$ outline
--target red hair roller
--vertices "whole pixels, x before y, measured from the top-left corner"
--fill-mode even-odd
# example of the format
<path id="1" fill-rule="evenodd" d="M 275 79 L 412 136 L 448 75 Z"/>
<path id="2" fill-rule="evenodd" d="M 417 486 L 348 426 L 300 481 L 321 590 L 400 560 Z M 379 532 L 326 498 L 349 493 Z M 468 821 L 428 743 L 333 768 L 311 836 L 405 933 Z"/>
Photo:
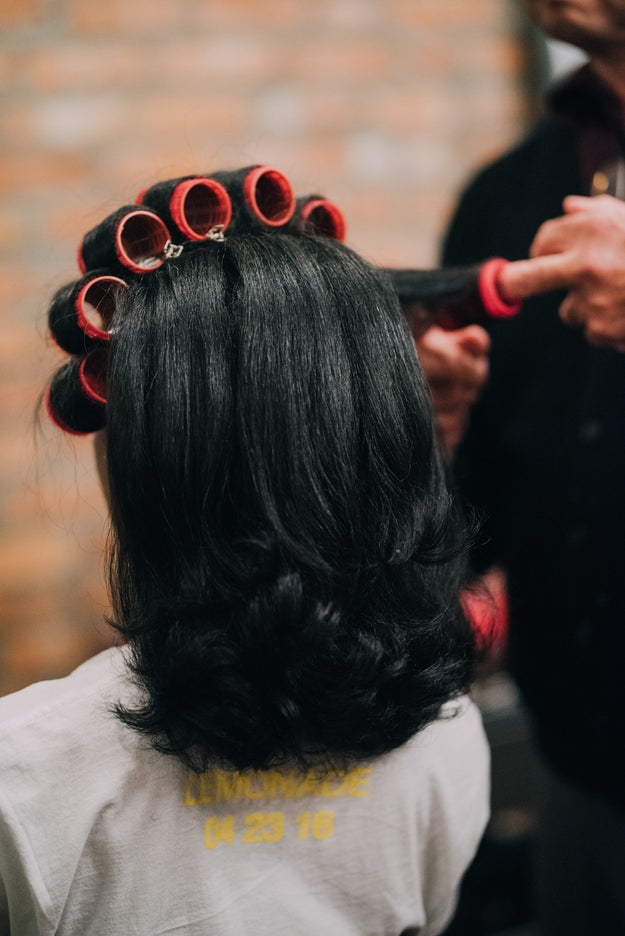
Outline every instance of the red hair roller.
<path id="1" fill-rule="evenodd" d="M 346 236 L 346 222 L 343 213 L 334 203 L 318 195 L 311 195 L 303 198 L 297 199 L 294 217 L 290 225 L 295 223 L 298 230 L 307 233 L 329 237 L 343 243 Z"/>
<path id="2" fill-rule="evenodd" d="M 53 298 L 48 317 L 50 330 L 57 344 L 64 350 L 71 354 L 82 354 L 91 348 L 110 341 L 109 330 L 115 309 L 120 289 L 128 287 L 125 281 L 118 277 L 97 271 L 87 274 L 78 281 L 59 290 Z"/>
<path id="3" fill-rule="evenodd" d="M 211 178 L 223 184 L 230 196 L 233 212 L 230 230 L 237 233 L 248 230 L 266 227 L 275 228 L 286 225 L 292 219 L 295 209 L 295 196 L 290 182 L 282 173 L 272 167 L 264 165 L 257 165 L 234 171 L 220 171 L 211 174 Z"/>
<path id="4" fill-rule="evenodd" d="M 222 184 L 208 176 L 190 176 L 159 183 L 143 191 L 137 197 L 137 203 L 150 207 L 157 211 L 171 227 L 176 229 L 186 240 L 203 241 L 215 227 L 225 230 L 228 226 L 232 216 L 232 205 L 228 193 Z"/>
<path id="5" fill-rule="evenodd" d="M 74 358 L 56 372 L 46 395 L 46 407 L 50 417 L 57 426 L 67 432 L 78 435 L 91 433 L 105 427 L 105 421 L 107 348 L 100 348 L 92 351 L 82 358 Z"/>
<path id="6" fill-rule="evenodd" d="M 492 258 L 480 265 L 430 270 L 402 269 L 386 269 L 413 334 L 420 334 L 433 324 L 452 329 L 474 324 L 484 325 L 495 319 L 511 318 L 519 312 L 522 303 L 507 301 L 501 294 L 498 284 L 499 273 L 510 262 L 502 258 Z"/>
<path id="7" fill-rule="evenodd" d="M 168 256 L 168 249 L 172 248 L 169 230 L 158 214 L 150 209 L 133 205 L 123 207 L 108 217 L 84 236 L 78 252 L 78 263 L 82 272 L 96 269 L 113 267 L 125 269 L 139 274 L 149 272 L 159 268 Z"/>
<path id="8" fill-rule="evenodd" d="M 478 278 L 478 290 L 485 310 L 490 317 L 501 318 L 506 318 L 515 316 L 521 308 L 521 302 L 509 302 L 502 297 L 498 283 L 498 276 L 502 269 L 510 262 L 506 259 L 502 258 L 491 258 L 481 266 Z"/>

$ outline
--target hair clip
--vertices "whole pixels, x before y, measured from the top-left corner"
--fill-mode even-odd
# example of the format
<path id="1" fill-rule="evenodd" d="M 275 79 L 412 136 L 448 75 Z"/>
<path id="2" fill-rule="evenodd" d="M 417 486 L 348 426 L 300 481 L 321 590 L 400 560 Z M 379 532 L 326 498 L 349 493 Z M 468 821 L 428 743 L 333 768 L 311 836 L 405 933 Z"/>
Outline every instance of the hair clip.
<path id="1" fill-rule="evenodd" d="M 62 288 L 55 294 L 50 307 L 48 317 L 49 327 L 52 335 L 59 347 L 71 354 L 81 354 L 93 347 L 104 344 L 110 340 L 110 328 L 120 289 L 127 288 L 127 283 L 118 277 L 97 271 L 87 274 L 78 281 Z"/>
<path id="2" fill-rule="evenodd" d="M 195 241 L 204 240 L 213 228 L 220 225 L 225 229 L 230 222 L 232 214 L 232 205 L 228 193 L 222 184 L 208 176 L 190 176 L 158 183 L 144 190 L 137 196 L 136 203 L 152 208 L 164 219 L 165 223 L 176 229 L 185 239 Z"/>
<path id="3" fill-rule="evenodd" d="M 214 226 L 210 229 L 206 235 L 206 239 L 216 242 L 224 242 L 225 240 L 224 231 L 225 227 L 222 223 Z"/>
<path id="4" fill-rule="evenodd" d="M 169 240 L 167 240 L 164 246 L 163 251 L 163 257 L 165 260 L 178 258 L 181 254 L 184 248 L 184 245 L 178 245 L 174 244 Z"/>
<path id="5" fill-rule="evenodd" d="M 106 267 L 123 268 L 141 274 L 157 269 L 167 260 L 166 247 L 171 241 L 170 233 L 164 222 L 156 212 L 149 208 L 133 206 L 124 206 L 108 217 L 85 235 L 78 251 L 78 263 L 82 272 Z"/>

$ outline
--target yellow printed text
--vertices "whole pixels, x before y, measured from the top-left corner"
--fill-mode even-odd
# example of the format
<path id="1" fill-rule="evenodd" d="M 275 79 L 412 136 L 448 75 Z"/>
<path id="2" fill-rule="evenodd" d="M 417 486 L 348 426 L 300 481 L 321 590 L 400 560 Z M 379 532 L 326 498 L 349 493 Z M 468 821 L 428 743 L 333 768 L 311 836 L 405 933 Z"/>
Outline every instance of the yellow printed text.
<path id="1" fill-rule="evenodd" d="M 274 843 L 281 841 L 287 832 L 294 836 L 296 824 L 298 839 L 304 841 L 310 839 L 325 841 L 333 836 L 335 829 L 335 813 L 327 809 L 316 812 L 307 811 L 299 816 L 287 827 L 285 814 L 281 812 L 262 813 L 254 812 L 239 818 L 231 814 L 222 817 L 212 816 L 206 819 L 204 826 L 204 842 L 207 849 L 214 850 L 220 846 L 231 846 L 237 840 L 244 844 Z M 243 829 L 239 826 L 242 820 Z"/>
<path id="2" fill-rule="evenodd" d="M 280 799 L 296 800 L 306 797 L 332 798 L 345 797 L 360 798 L 369 796 L 369 784 L 371 768 L 359 766 L 349 770 L 333 772 L 325 775 L 312 770 L 307 772 L 270 770 L 266 771 L 232 772 L 215 769 L 198 775 L 189 773 L 184 777 L 183 804 L 190 806 L 228 802 Z"/>

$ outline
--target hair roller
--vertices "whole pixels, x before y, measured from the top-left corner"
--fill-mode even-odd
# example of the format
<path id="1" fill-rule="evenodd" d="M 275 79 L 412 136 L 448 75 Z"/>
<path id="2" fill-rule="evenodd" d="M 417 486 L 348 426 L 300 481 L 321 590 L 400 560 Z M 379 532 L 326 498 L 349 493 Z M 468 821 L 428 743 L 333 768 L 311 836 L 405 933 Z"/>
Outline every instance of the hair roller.
<path id="1" fill-rule="evenodd" d="M 53 298 L 48 317 L 50 330 L 57 344 L 64 350 L 71 354 L 81 354 L 96 346 L 106 343 L 110 340 L 109 330 L 117 302 L 119 290 L 127 286 L 123 279 L 99 271 L 92 271 L 79 280 L 60 289 Z"/>
<path id="2" fill-rule="evenodd" d="M 170 240 L 169 230 L 157 213 L 149 208 L 139 207 L 132 205 L 123 207 L 109 216 L 84 236 L 78 252 L 78 264 L 83 273 L 101 268 L 125 269 L 137 273 L 146 273 L 159 268 L 165 261 Z"/>
<path id="3" fill-rule="evenodd" d="M 486 261 L 481 267 L 478 278 L 478 289 L 484 308 L 488 315 L 495 318 L 507 318 L 516 315 L 521 307 L 521 302 L 509 302 L 502 295 L 498 279 L 501 270 L 510 262 L 506 259 L 495 257 Z"/>
<path id="4" fill-rule="evenodd" d="M 493 258 L 480 265 L 429 270 L 403 269 L 387 269 L 405 315 L 413 332 L 420 333 L 434 323 L 446 328 L 457 328 L 472 324 L 486 324 L 494 318 L 514 317 L 519 311 L 522 304 L 506 302 L 499 289 L 497 278 L 501 270 L 509 261 L 502 258 Z"/>
<path id="5" fill-rule="evenodd" d="M 228 193 L 222 184 L 207 176 L 190 176 L 158 183 L 140 193 L 137 197 L 137 203 L 151 208 L 158 212 L 169 226 L 177 231 L 187 240 L 203 241 L 212 229 L 220 225 L 222 229 L 228 228 L 232 215 L 232 205 Z"/>
<path id="6" fill-rule="evenodd" d="M 338 207 L 332 202 L 319 195 L 310 195 L 296 199 L 295 214 L 287 226 L 291 229 L 295 229 L 305 233 L 326 236 L 344 243 L 346 235 L 346 223 L 344 215 Z"/>
<path id="7" fill-rule="evenodd" d="M 227 190 L 232 203 L 232 219 L 230 223 L 230 232 L 239 233 L 254 229 L 281 227 L 290 221 L 295 211 L 295 196 L 290 182 L 284 175 L 272 167 L 264 165 L 257 165 L 233 171 L 220 171 L 211 174 L 211 178 L 221 183 Z"/>
<path id="8" fill-rule="evenodd" d="M 73 434 L 87 434 L 105 427 L 106 381 L 107 348 L 99 348 L 80 358 L 74 358 L 57 371 L 52 380 L 46 396 L 47 409 L 51 419 L 60 429 Z"/>

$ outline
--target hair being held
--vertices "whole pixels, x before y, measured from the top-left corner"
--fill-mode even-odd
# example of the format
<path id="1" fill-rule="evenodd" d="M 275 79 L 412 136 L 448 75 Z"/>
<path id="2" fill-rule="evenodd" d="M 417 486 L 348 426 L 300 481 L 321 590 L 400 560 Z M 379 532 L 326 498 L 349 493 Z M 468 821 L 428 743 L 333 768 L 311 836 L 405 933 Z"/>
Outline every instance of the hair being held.
<path id="1" fill-rule="evenodd" d="M 467 691 L 474 672 L 474 640 L 459 603 L 467 533 L 448 492 L 434 436 L 429 395 L 398 301 L 384 276 L 345 247 L 329 239 L 274 233 L 268 235 L 227 237 L 225 242 L 186 248 L 182 256 L 148 277 L 134 279 L 121 297 L 110 346 L 107 397 L 108 461 L 113 531 L 109 570 L 117 628 L 130 645 L 134 672 L 144 692 L 136 708 L 119 711 L 124 722 L 146 735 L 154 746 L 198 771 L 216 764 L 258 769 L 285 763 L 340 763 L 378 755 L 397 747 L 438 716 L 442 703 Z"/>

